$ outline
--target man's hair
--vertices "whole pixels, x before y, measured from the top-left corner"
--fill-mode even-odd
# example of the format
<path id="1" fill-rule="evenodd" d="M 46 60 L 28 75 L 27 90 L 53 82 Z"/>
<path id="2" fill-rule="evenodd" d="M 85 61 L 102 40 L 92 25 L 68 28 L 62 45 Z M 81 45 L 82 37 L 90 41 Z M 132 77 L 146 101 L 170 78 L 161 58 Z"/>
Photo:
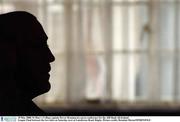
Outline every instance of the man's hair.
<path id="1" fill-rule="evenodd" d="M 0 15 L 0 28 L 1 26 L 0 33 L 0 43 L 3 42 L 13 42 L 17 44 L 26 44 L 30 42 L 30 41 L 34 41 L 38 39 L 39 38 L 37 37 L 42 38 L 43 35 L 46 35 L 41 33 L 44 32 L 44 31 L 41 25 L 37 20 L 35 16 L 27 12 L 23 11 L 15 11 L 17 12 L 12 12 Z M 42 29 L 42 31 L 37 30 L 37 27 L 41 27 L 38 29 Z M 47 38 L 46 36 L 45 38 Z M 39 36 L 40 35 L 42 36 Z"/>

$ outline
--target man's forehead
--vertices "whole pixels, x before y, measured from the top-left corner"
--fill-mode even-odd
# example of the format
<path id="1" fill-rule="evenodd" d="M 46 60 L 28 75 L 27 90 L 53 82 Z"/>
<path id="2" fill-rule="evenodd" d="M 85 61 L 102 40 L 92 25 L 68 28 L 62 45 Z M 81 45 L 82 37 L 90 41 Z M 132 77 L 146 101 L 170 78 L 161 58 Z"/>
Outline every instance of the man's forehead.
<path id="1" fill-rule="evenodd" d="M 45 37 L 44 38 L 40 37 L 42 38 L 36 38 L 27 40 L 25 43 L 26 44 L 28 44 L 29 41 L 29 44 L 47 44 L 47 39 L 49 38 Z M 28 42 L 27 43 L 27 41 L 28 41 Z"/>
<path id="2" fill-rule="evenodd" d="M 30 31 L 26 32 L 31 34 L 29 35 L 28 36 L 28 37 L 33 39 L 35 41 L 47 42 L 48 37 L 45 32 L 43 28 L 39 23 L 38 25 L 33 28 L 32 31 Z M 25 33 L 24 35 L 26 35 Z"/>
<path id="3" fill-rule="evenodd" d="M 22 45 L 30 43 L 47 43 L 48 36 L 46 34 L 42 26 L 36 18 L 36 17 L 26 12 L 14 12 L 6 14 L 0 16 L 2 18 L 1 21 L 3 21 L 1 25 L 1 31 L 0 29 L 1 34 L 0 39 L 2 41 L 11 41 L 16 43 L 17 42 L 21 45 L 22 43 Z M 12 21 L 13 19 L 13 23 Z"/>

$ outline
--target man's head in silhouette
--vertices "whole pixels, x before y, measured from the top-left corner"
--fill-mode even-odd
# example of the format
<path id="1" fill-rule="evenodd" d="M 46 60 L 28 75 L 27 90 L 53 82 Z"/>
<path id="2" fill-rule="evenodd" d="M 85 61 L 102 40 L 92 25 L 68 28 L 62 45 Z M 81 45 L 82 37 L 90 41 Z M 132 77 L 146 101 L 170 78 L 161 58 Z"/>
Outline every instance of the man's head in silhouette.
<path id="1" fill-rule="evenodd" d="M 39 111 L 33 103 L 28 103 L 28 99 L 32 102 L 31 100 L 35 97 L 48 91 L 49 91 L 50 87 L 49 79 L 50 63 L 54 61 L 55 59 L 47 45 L 47 40 L 48 38 L 43 29 L 41 25 L 34 16 L 26 12 L 12 12 L 10 13 L 0 15 L 0 50 L 1 56 L 3 60 L 1 64 L 1 72 L 0 77 L 2 74 L 2 80 L 0 81 L 4 86 L 4 91 L 0 91 L 2 94 L 5 93 L 6 95 L 2 95 L 6 101 L 6 99 L 17 99 L 12 103 L 9 104 L 12 105 L 12 108 L 8 108 L 9 110 L 16 111 L 17 108 L 20 114 L 24 112 L 28 114 L 35 113 Z M 6 108 L 2 108 L 6 111 Z M 1 109 L 0 107 L 0 112 L 2 112 Z M 6 96 L 8 95 L 12 98 Z"/>

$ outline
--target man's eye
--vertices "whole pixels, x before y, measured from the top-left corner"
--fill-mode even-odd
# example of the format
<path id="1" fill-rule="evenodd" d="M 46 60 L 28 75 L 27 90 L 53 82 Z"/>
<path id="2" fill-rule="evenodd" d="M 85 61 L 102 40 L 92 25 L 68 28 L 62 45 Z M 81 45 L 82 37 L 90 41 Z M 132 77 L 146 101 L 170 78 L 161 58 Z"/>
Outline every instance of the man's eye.
<path id="1" fill-rule="evenodd" d="M 28 47 L 37 48 L 48 48 L 50 46 L 47 44 L 33 44 L 30 46 Z"/>

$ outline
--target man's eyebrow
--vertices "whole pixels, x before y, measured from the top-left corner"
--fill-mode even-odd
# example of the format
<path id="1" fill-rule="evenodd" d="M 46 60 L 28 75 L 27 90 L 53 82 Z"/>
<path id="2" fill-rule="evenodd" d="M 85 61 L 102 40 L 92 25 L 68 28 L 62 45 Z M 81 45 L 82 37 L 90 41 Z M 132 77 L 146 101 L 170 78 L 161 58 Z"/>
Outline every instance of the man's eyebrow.
<path id="1" fill-rule="evenodd" d="M 48 40 L 48 36 L 44 35 L 46 36 L 41 37 L 42 40 L 47 41 Z"/>
<path id="2" fill-rule="evenodd" d="M 46 34 L 46 40 L 48 40 L 48 36 Z"/>
<path id="3" fill-rule="evenodd" d="M 48 40 L 48 36 L 46 35 L 45 34 L 45 39 Z"/>

